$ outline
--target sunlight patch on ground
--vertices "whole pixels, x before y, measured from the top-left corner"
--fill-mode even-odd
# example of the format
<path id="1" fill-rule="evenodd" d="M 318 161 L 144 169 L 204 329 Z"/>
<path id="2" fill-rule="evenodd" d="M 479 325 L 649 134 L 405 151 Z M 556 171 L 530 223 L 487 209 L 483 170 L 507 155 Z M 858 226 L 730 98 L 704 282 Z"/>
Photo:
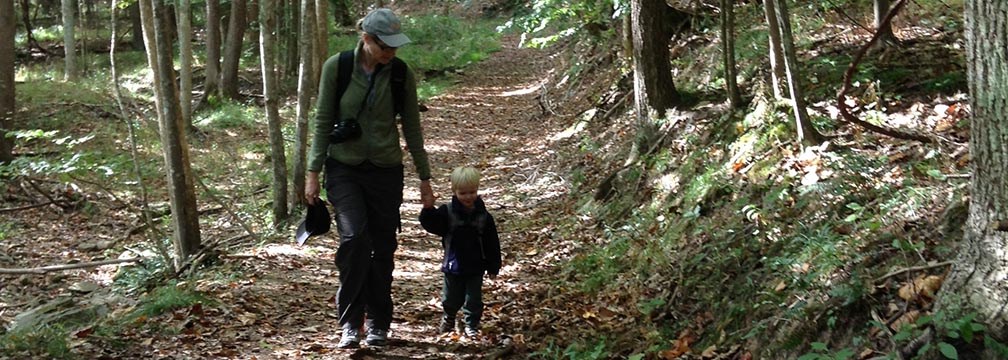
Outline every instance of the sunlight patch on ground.
<path id="1" fill-rule="evenodd" d="M 517 96 L 525 95 L 533 93 L 539 90 L 542 86 L 544 82 L 538 81 L 524 88 L 516 90 L 503 92 L 499 95 L 504 97 Z"/>
<path id="2" fill-rule="evenodd" d="M 300 257 L 315 257 L 319 250 L 319 248 L 309 245 L 309 243 L 314 239 L 308 239 L 305 246 L 299 247 L 293 243 L 281 244 L 268 244 L 263 247 L 261 253 L 267 255 L 277 256 L 278 255 Z"/>

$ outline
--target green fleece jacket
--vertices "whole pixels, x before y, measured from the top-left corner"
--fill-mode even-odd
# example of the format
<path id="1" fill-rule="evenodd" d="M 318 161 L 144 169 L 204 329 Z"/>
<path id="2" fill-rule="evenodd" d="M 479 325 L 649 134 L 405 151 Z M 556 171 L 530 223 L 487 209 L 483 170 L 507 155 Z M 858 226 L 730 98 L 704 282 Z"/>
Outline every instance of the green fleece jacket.
<path id="1" fill-rule="evenodd" d="M 314 139 L 308 157 L 308 171 L 321 172 L 327 156 L 347 165 L 356 165 L 369 161 L 378 166 L 394 166 L 402 164 L 403 156 L 394 108 L 390 83 L 391 66 L 384 66 L 375 75 L 375 83 L 371 98 L 363 103 L 369 84 L 369 75 L 365 73 L 359 62 L 363 44 L 359 42 L 355 51 L 353 76 L 341 100 L 337 98 L 339 54 L 330 57 L 325 63 L 321 72 L 317 112 L 312 125 Z M 416 79 L 412 69 L 408 69 L 405 84 L 404 103 L 401 119 L 402 132 L 420 180 L 430 179 L 431 174 L 428 156 L 424 147 L 416 88 Z M 331 145 L 328 136 L 337 120 L 355 117 L 360 121 L 362 132 L 361 138 Z M 340 111 L 333 106 L 340 100 Z"/>

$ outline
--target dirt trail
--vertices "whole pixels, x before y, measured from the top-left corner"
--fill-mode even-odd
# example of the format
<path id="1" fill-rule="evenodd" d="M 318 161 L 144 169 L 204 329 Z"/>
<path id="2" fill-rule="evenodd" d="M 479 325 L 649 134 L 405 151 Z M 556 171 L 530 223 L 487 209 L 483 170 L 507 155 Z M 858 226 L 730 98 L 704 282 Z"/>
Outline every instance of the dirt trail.
<path id="1" fill-rule="evenodd" d="M 224 267 L 233 267 L 242 277 L 199 281 L 195 287 L 209 296 L 216 304 L 179 310 L 147 321 L 149 325 L 128 332 L 129 343 L 115 351 L 94 344 L 78 344 L 84 353 L 143 358 L 325 358 L 445 359 L 514 356 L 512 345 L 523 338 L 511 324 L 520 323 L 520 289 L 527 288 L 530 277 L 523 257 L 536 245 L 528 241 L 530 229 L 517 227 L 545 200 L 560 193 L 561 179 L 545 170 L 544 161 L 556 161 L 546 150 L 549 135 L 555 131 L 542 117 L 537 97 L 551 61 L 541 50 L 517 49 L 514 38 L 504 40 L 504 49 L 458 75 L 459 83 L 445 94 L 431 100 L 423 121 L 434 174 L 433 184 L 440 204 L 450 200 L 451 192 L 447 176 L 457 165 L 474 165 L 483 171 L 481 193 L 500 227 L 505 266 L 497 281 L 486 281 L 483 337 L 476 339 L 435 333 L 441 312 L 439 294 L 442 281 L 439 265 L 441 253 L 439 238 L 423 232 L 416 219 L 420 209 L 418 183 L 408 163 L 402 232 L 396 258 L 393 295 L 395 311 L 389 347 L 342 350 L 336 348 L 339 337 L 334 297 L 338 284 L 336 269 L 332 261 L 337 242 L 333 234 L 311 239 L 301 249 L 291 243 L 269 244 L 225 259 Z"/>

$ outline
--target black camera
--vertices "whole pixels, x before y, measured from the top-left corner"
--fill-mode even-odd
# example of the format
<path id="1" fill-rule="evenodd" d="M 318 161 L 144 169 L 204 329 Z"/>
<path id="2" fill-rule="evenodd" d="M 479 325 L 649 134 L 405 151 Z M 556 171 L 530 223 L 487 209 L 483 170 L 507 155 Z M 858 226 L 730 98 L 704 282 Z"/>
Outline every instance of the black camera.
<path id="1" fill-rule="evenodd" d="M 361 136 L 361 128 L 359 122 L 355 119 L 347 119 L 337 123 L 329 135 L 330 143 L 334 144 L 356 139 Z"/>

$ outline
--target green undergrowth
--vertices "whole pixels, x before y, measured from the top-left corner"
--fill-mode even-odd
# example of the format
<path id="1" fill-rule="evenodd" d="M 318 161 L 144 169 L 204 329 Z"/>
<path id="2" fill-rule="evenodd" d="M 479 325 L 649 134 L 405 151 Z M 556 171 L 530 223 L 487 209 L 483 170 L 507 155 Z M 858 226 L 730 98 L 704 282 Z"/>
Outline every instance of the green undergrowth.
<path id="1" fill-rule="evenodd" d="M 597 220 L 603 240 L 576 256 L 565 271 L 585 294 L 633 290 L 642 296 L 625 296 L 636 303 L 643 323 L 635 323 L 669 335 L 653 339 L 652 352 L 670 348 L 680 333 L 687 330 L 696 335 L 692 349 L 716 348 L 756 341 L 762 354 L 801 354 L 821 351 L 820 341 L 835 350 L 872 348 L 869 337 L 879 326 L 869 315 L 873 309 L 884 313 L 898 284 L 873 282 L 890 269 L 911 267 L 926 261 L 948 259 L 955 240 L 936 235 L 942 222 L 940 210 L 961 201 L 964 181 L 942 176 L 959 169 L 949 168 L 949 159 L 927 146 L 909 145 L 904 158 L 894 159 L 882 153 L 835 146 L 801 148 L 792 141 L 794 130 L 769 111 L 740 117 L 728 115 L 688 131 L 676 130 L 687 146 L 676 150 L 664 146 L 621 172 L 615 183 L 623 188 L 605 201 L 584 198 L 578 211 Z M 625 348 L 629 339 L 614 338 L 610 348 Z M 573 348 L 593 349 L 589 340 Z"/>

